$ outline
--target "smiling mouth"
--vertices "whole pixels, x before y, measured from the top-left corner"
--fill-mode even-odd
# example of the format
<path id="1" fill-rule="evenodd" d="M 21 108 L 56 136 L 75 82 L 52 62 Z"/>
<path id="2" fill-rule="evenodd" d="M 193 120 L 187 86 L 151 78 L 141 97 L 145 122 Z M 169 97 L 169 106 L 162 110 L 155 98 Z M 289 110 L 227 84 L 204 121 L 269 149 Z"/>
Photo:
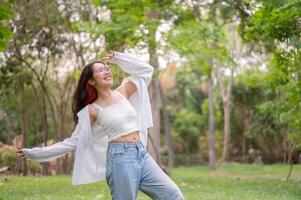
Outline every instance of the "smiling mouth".
<path id="1" fill-rule="evenodd" d="M 113 78 L 110 76 L 108 76 L 103 79 L 107 80 Z"/>

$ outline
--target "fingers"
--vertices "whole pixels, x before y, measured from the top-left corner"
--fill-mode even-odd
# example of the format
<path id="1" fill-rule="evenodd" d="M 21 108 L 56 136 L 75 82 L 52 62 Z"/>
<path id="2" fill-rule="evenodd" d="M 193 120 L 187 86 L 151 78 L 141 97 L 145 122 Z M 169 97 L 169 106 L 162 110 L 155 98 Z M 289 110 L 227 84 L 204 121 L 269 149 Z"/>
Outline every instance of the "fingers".
<path id="1" fill-rule="evenodd" d="M 110 55 L 103 58 L 101 59 L 104 60 L 110 61 L 113 57 L 115 55 L 111 54 Z"/>
<path id="2" fill-rule="evenodd" d="M 24 159 L 26 157 L 24 155 L 21 155 L 17 156 L 17 159 Z"/>
<path id="3" fill-rule="evenodd" d="M 109 57 L 105 57 L 100 60 L 106 64 L 109 62 Z"/>
<path id="4" fill-rule="evenodd" d="M 107 56 L 101 59 L 104 61 L 107 61 L 111 59 L 109 58 L 111 57 Z"/>
<path id="5" fill-rule="evenodd" d="M 109 50 L 110 52 L 109 56 L 112 58 L 115 56 L 115 52 L 111 50 Z"/>
<path id="6" fill-rule="evenodd" d="M 109 55 L 102 58 L 101 60 L 107 64 L 107 63 L 111 63 L 110 62 L 115 55 L 114 52 L 110 50 L 110 54 Z"/>
<path id="7" fill-rule="evenodd" d="M 25 158 L 25 155 L 23 151 L 21 150 L 17 150 L 16 153 L 20 155 L 17 155 L 17 158 Z"/>
<path id="8" fill-rule="evenodd" d="M 17 150 L 16 153 L 18 154 L 19 153 L 20 154 L 21 153 L 22 155 L 23 151 L 21 150 Z"/>

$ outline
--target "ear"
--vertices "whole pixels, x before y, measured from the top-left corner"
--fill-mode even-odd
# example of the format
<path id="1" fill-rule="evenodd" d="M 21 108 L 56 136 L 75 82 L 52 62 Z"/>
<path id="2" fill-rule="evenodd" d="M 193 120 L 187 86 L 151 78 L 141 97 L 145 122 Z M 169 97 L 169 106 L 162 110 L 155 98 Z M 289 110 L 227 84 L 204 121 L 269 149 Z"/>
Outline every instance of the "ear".
<path id="1" fill-rule="evenodd" d="M 88 84 L 90 84 L 92 86 L 96 85 L 95 84 L 94 80 L 90 79 L 89 81 L 88 79 Z"/>

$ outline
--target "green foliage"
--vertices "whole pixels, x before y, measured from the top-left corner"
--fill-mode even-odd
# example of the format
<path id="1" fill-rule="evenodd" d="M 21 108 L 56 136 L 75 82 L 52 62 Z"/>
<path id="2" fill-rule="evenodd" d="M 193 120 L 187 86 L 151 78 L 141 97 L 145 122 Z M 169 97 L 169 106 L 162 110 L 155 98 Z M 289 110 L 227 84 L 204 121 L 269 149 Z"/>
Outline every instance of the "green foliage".
<path id="1" fill-rule="evenodd" d="M 32 174 L 41 173 L 42 171 L 42 164 L 38 162 L 31 160 L 27 160 L 27 163 L 28 169 Z"/>
<path id="2" fill-rule="evenodd" d="M 300 116 L 301 86 L 300 71 L 301 55 L 300 46 L 301 48 L 300 36 L 301 28 L 300 24 L 301 10 L 301 2 L 288 0 L 284 1 L 274 1 L 258 0 L 259 6 L 248 22 L 244 32 L 243 36 L 246 41 L 256 41 L 258 40 L 265 45 L 266 49 L 273 54 L 272 60 L 269 64 L 269 73 L 267 77 L 267 86 L 270 87 L 275 95 L 274 99 L 268 100 L 262 104 L 259 108 L 262 114 L 269 115 L 278 126 L 278 133 L 285 135 L 289 133 L 288 140 L 292 148 L 300 147 L 301 140 L 295 140 L 290 138 L 297 139 L 296 134 L 301 132 L 301 114 Z"/>
<path id="3" fill-rule="evenodd" d="M 300 28 L 301 6 L 301 2 L 296 0 L 291 1 L 258 1 L 258 3 L 262 3 L 262 6 L 255 13 L 251 18 L 249 23 L 246 29 L 246 33 L 244 37 L 247 41 L 256 40 L 263 41 L 263 42 L 269 51 L 273 51 L 279 42 L 283 42 L 296 47 L 301 47 L 300 36 L 301 26 Z"/>
<path id="4" fill-rule="evenodd" d="M 215 120 L 216 124 L 217 124 L 221 123 L 222 117 L 222 113 L 216 100 L 215 98 L 213 104 L 214 104 L 214 108 L 215 114 L 214 112 Z M 203 101 L 201 106 L 202 108 L 203 113 L 202 115 L 205 119 L 206 122 L 208 122 L 209 114 L 209 100 L 207 99 Z"/>
<path id="5" fill-rule="evenodd" d="M 167 37 L 171 47 L 175 49 L 179 52 L 181 56 L 187 58 L 187 62 L 194 68 L 198 70 L 199 72 L 208 76 L 212 70 L 212 65 L 209 60 L 209 56 L 223 63 L 226 58 L 228 53 L 224 42 L 227 40 L 221 28 L 211 23 L 203 21 L 201 22 L 197 20 L 192 18 L 193 19 L 188 19 L 177 26 L 174 30 L 169 33 Z M 214 48 L 213 45 L 213 41 L 214 43 Z"/>
<path id="6" fill-rule="evenodd" d="M 198 153 L 202 155 L 202 159 L 204 160 L 208 160 L 209 158 L 209 145 L 208 140 L 209 142 L 209 136 L 208 132 L 205 134 L 201 135 L 198 139 Z M 215 149 L 217 159 L 222 157 L 223 145 L 224 136 L 223 133 L 218 130 L 216 130 L 214 135 L 215 143 Z"/>
<path id="7" fill-rule="evenodd" d="M 174 124 L 179 132 L 183 133 L 183 136 L 188 135 L 184 133 L 189 133 L 193 136 L 197 136 L 199 133 L 199 127 L 202 123 L 203 119 L 202 118 L 199 114 L 191 112 L 184 108 L 177 113 L 176 113 L 175 117 Z"/>
<path id="8" fill-rule="evenodd" d="M 3 1 L 1 1 L 0 4 L 0 52 L 5 50 L 7 47 L 7 43 L 12 37 L 12 32 L 10 28 L 6 24 L 8 20 L 14 16 L 14 13 L 12 9 L 11 2 Z"/>
<path id="9" fill-rule="evenodd" d="M 184 147 L 183 151 L 186 152 L 192 153 L 197 150 L 198 143 L 197 142 L 200 135 L 200 130 L 201 126 L 204 122 L 202 116 L 194 112 L 192 112 L 184 108 L 178 112 L 174 114 L 174 119 L 173 124 L 174 130 L 177 136 L 181 138 L 181 141 L 185 142 L 183 143 Z"/>
<path id="10" fill-rule="evenodd" d="M 198 74 L 193 72 L 189 66 L 176 69 L 176 88 L 168 92 L 167 97 L 169 102 L 168 109 L 171 115 L 171 122 L 173 127 L 174 137 L 174 142 L 176 145 L 176 150 L 180 153 L 192 153 L 198 151 L 198 139 L 201 135 L 205 133 L 205 128 L 207 125 L 206 116 L 201 113 L 205 112 L 202 109 L 202 102 L 207 98 L 205 93 L 201 90 L 202 80 L 198 78 Z"/>
<path id="11" fill-rule="evenodd" d="M 183 152 L 188 152 L 192 153 L 197 152 L 201 152 L 203 158 L 207 158 L 205 147 L 207 147 L 208 139 L 207 141 L 208 119 L 209 105 L 206 93 L 202 91 L 201 86 L 206 86 L 206 81 L 198 78 L 198 74 L 193 72 L 189 66 L 177 69 L 176 76 L 176 82 L 177 86 L 175 90 L 168 94 L 168 98 L 172 100 L 174 106 L 170 110 L 172 120 L 172 124 L 174 129 L 175 135 L 175 143 L 177 143 L 177 149 Z M 222 113 L 216 100 L 214 101 L 215 111 L 215 119 L 217 124 L 220 124 L 222 119 Z M 222 143 L 221 139 L 216 142 L 216 147 L 221 150 Z M 178 148 L 179 144 L 181 144 L 182 148 Z M 206 140 L 206 144 L 202 143 Z"/>
<path id="12" fill-rule="evenodd" d="M 263 162 L 269 163 L 279 161 L 283 158 L 283 142 L 286 133 L 283 124 L 279 121 L 278 116 L 274 115 L 276 108 L 270 104 L 274 102 L 277 97 L 275 93 L 270 87 L 267 78 L 269 77 L 269 73 L 255 69 L 248 69 L 250 70 L 245 70 L 237 77 L 233 87 L 233 118 L 231 122 L 232 129 L 231 131 L 233 138 L 240 138 L 232 143 L 236 148 L 241 148 L 241 141 L 242 135 L 245 139 L 245 148 L 259 150 L 259 154 L 252 156 L 248 154 L 244 155 L 246 160 L 248 157 L 250 162 L 254 161 L 256 155 L 258 160 L 260 155 Z M 241 156 L 241 154 L 237 154 L 236 156 Z"/>
<path id="13" fill-rule="evenodd" d="M 5 113 L 5 117 L 0 120 L 0 141 L 10 145 L 12 141 L 16 135 L 20 134 L 21 126 L 21 120 L 23 114 L 27 123 L 30 121 L 34 121 L 36 123 L 30 123 L 30 126 L 27 127 L 27 141 L 29 146 L 41 143 L 41 137 L 36 137 L 42 134 L 40 123 L 41 119 L 40 116 L 41 110 L 39 106 L 39 101 L 36 97 L 34 89 L 30 85 L 30 81 L 32 85 L 34 85 L 39 92 L 41 89 L 36 81 L 31 80 L 31 76 L 27 68 L 16 68 L 11 72 L 7 71 L 4 73 L 0 73 L 0 78 L 1 82 L 0 89 L 1 87 L 0 94 L 2 97 L 0 100 L 0 106 L 1 110 Z M 29 109 L 22 110 L 22 106 L 29 108 Z M 22 91 L 21 88 L 21 84 L 24 84 Z M 25 100 L 22 103 L 22 98 Z M 50 127 L 52 125 L 49 123 Z"/>
<path id="14" fill-rule="evenodd" d="M 100 34 L 104 35 L 107 42 L 106 45 L 106 49 L 120 50 L 124 50 L 125 48 L 138 46 L 142 47 L 146 47 L 148 44 L 150 48 L 157 45 L 154 37 L 149 35 L 149 32 L 156 30 L 159 24 L 161 19 L 165 18 L 170 15 L 170 11 L 173 7 L 174 2 L 171 0 L 157 1 L 143 0 L 145 1 L 127 0 L 114 0 L 98 1 L 94 0 L 93 4 L 100 9 L 109 10 L 111 18 L 110 20 L 101 20 L 94 24 L 87 30 L 93 34 Z"/>
<path id="15" fill-rule="evenodd" d="M 173 99 L 172 103 L 178 104 L 180 104 L 176 106 L 183 107 L 184 107 L 192 111 L 196 112 L 200 114 L 202 113 L 201 106 L 201 102 L 208 97 L 206 95 L 202 90 L 200 86 L 204 84 L 202 79 L 200 79 L 198 71 L 193 68 L 189 67 L 191 66 L 186 66 L 181 68 L 177 69 L 176 74 L 176 86 L 177 84 L 176 90 L 173 90 L 173 93 L 170 98 Z"/>
<path id="16" fill-rule="evenodd" d="M 81 73 L 82 70 L 80 69 L 75 69 L 69 73 L 69 76 L 77 80 L 79 80 Z"/>

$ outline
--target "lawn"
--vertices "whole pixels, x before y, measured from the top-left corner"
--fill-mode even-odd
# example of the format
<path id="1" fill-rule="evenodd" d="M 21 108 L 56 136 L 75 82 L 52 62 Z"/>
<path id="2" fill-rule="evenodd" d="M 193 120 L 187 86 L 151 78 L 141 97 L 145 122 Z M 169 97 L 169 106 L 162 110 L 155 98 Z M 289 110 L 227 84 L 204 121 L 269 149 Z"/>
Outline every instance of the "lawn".
<path id="1" fill-rule="evenodd" d="M 205 167 L 181 167 L 168 170 L 172 178 L 182 190 L 186 200 L 281 200 L 301 200 L 301 165 L 295 165 L 289 181 L 284 181 L 290 166 L 286 165 L 245 165 L 232 163 L 227 165 L 219 166 L 216 170 L 212 171 Z M 105 199 L 110 199 L 109 190 L 105 182 L 99 182 L 91 184 L 76 186 L 71 185 L 71 175 L 65 175 L 63 176 L 57 176 L 47 177 L 43 176 L 37 177 L 26 177 L 4 176 L 0 176 L 0 199 L 28 200 L 30 199 L 53 200 L 86 199 L 90 200 Z M 150 199 L 139 191 L 137 200 L 145 200 Z"/>

